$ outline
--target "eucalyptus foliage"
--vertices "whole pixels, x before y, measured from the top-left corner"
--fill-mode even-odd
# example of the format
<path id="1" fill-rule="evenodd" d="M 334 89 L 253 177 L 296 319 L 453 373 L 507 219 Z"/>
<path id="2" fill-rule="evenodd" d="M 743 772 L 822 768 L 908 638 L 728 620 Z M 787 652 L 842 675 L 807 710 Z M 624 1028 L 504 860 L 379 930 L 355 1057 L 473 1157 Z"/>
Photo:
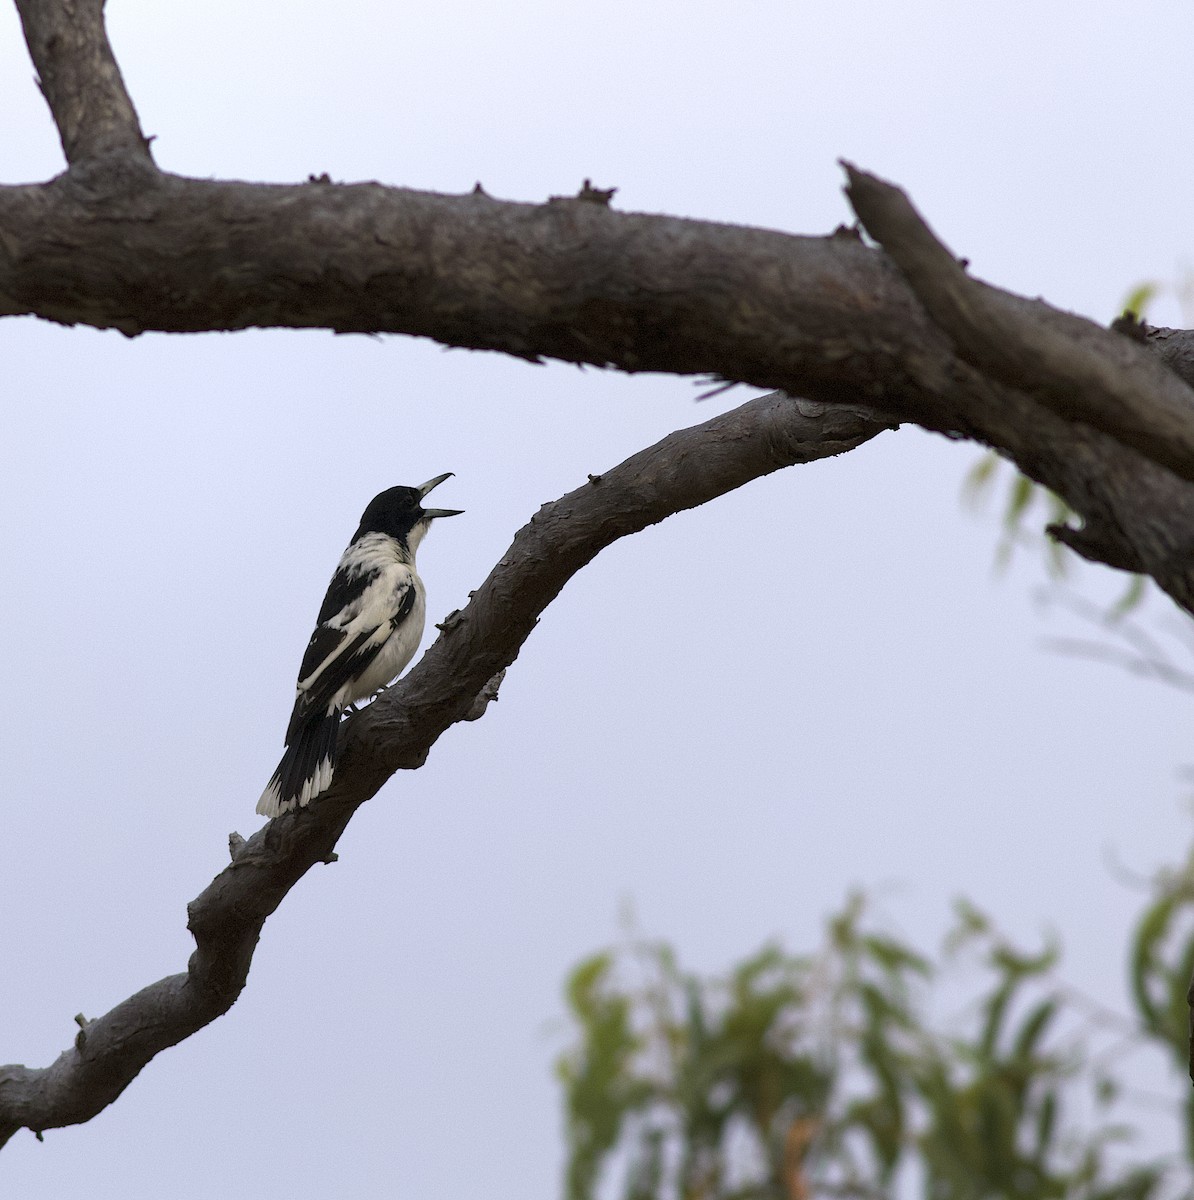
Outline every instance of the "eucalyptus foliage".
<path id="1" fill-rule="evenodd" d="M 942 952 L 932 957 L 881 928 L 858 895 L 829 921 L 822 947 L 802 956 L 769 944 L 718 979 L 683 970 L 672 947 L 637 937 L 579 963 L 570 976 L 567 994 L 575 1041 L 558 1062 L 567 1110 L 566 1200 L 806 1200 L 826 1196 L 1099 1200 L 1149 1200 L 1194 1195 L 1194 1097 L 1185 1074 L 1190 1034 L 1186 992 L 1194 966 L 1194 864 L 1158 876 L 1128 949 L 1134 1013 L 1112 1014 L 1066 985 L 1059 971 L 1060 948 L 1052 943 L 1030 951 L 1012 945 L 980 910 L 962 900 Z M 1128 1053 L 1151 1044 L 1173 1060 L 1170 1127 L 1186 1126 L 1186 1144 L 1165 1156 L 1140 1157 L 1140 1134 L 1158 1124 L 1157 1101 L 1142 1106 L 1122 1078 Z"/>

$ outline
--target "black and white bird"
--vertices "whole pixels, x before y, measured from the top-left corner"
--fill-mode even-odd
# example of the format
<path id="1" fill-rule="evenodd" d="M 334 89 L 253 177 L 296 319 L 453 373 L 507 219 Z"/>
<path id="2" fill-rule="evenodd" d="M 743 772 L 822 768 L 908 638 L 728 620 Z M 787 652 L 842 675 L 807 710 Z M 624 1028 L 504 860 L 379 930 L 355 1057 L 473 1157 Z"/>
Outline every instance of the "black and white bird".
<path id="1" fill-rule="evenodd" d="M 460 514 L 461 510 L 423 509 L 422 499 L 451 475 L 450 471 L 418 487 L 392 487 L 371 500 L 332 578 L 299 671 L 296 700 L 285 739 L 286 751 L 257 805 L 256 812 L 270 818 L 306 805 L 330 786 L 335 768 L 339 724 L 345 707 L 370 696 L 395 679 L 410 662 L 422 638 L 425 620 L 425 590 L 415 568 L 416 550 L 434 519 Z"/>

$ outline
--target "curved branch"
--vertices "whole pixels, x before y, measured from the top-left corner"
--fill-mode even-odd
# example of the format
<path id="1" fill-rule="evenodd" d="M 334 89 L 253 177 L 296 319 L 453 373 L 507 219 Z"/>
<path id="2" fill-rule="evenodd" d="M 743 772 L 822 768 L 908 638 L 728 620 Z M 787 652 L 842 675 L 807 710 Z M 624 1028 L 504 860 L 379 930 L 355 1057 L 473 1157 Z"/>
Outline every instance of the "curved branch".
<path id="1" fill-rule="evenodd" d="M 553 503 L 544 505 L 522 530 L 465 609 L 446 618 L 439 638 L 406 677 L 342 726 L 342 759 L 333 788 L 310 807 L 273 820 L 249 839 L 231 838 L 233 860 L 187 908 L 196 948 L 185 971 L 144 988 L 95 1021 L 83 1022 L 76 1043 L 47 1068 L 0 1067 L 0 1146 L 22 1127 L 40 1130 L 84 1122 L 115 1100 L 152 1057 L 227 1012 L 243 989 L 262 926 L 297 880 L 316 863 L 331 861 L 336 841 L 354 813 L 396 770 L 421 766 L 434 742 L 453 722 L 477 718 L 482 703 L 493 698 L 493 680 L 514 660 L 541 613 L 574 574 L 612 542 L 783 467 L 848 451 L 890 426 L 867 411 L 814 405 L 774 393 L 691 429 L 677 432 Z"/>
<path id="2" fill-rule="evenodd" d="M 148 146 L 109 43 L 103 18 L 104 0 L 15 0 L 27 45 L 39 78 L 39 84 L 52 113 L 68 164 L 73 165 L 114 155 L 125 156 L 152 166 Z"/>

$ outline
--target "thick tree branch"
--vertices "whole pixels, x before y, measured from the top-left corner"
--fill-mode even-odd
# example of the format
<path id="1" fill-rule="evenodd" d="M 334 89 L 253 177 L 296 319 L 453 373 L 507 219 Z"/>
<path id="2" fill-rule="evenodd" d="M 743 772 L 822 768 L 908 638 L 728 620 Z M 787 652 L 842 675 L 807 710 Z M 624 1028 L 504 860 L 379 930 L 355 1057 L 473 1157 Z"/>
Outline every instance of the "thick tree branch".
<path id="1" fill-rule="evenodd" d="M 27 313 L 134 333 L 283 326 L 425 335 L 445 344 L 620 368 L 715 376 L 825 401 L 862 404 L 940 432 L 981 439 L 1063 496 L 1085 521 L 1085 528 L 1060 535 L 1083 552 L 1115 565 L 1137 564 L 1187 609 L 1194 611 L 1194 497 L 1186 480 L 1194 473 L 1194 394 L 1130 339 L 968 281 L 897 191 L 855 171 L 851 192 L 875 232 L 890 241 L 920 297 L 886 258 L 846 231 L 825 239 L 791 237 L 769 231 L 613 212 L 606 193 L 586 186 L 577 197 L 534 206 L 496 202 L 480 191 L 459 198 L 321 180 L 292 187 L 186 180 L 153 169 L 103 31 L 100 0 L 21 0 L 21 17 L 73 167 L 47 186 L 0 188 L 0 315 Z M 983 339 L 987 310 L 963 321 L 975 294 L 1006 327 L 1008 354 Z"/>
<path id="2" fill-rule="evenodd" d="M 901 189 L 845 163 L 849 179 L 848 196 L 866 230 L 891 256 L 934 321 L 949 335 L 962 358 L 992 378 L 1027 393 L 1068 421 L 1084 421 L 1188 480 L 1194 480 L 1194 391 L 1130 337 L 1116 337 L 1092 322 L 1003 292 L 968 276 L 964 267 L 937 238 Z"/>
<path id="3" fill-rule="evenodd" d="M 453 198 L 371 185 L 312 184 L 289 187 L 207 182 L 157 175 L 153 184 L 100 195 L 68 174 L 43 187 L 0 189 L 0 313 L 26 313 L 136 332 L 148 328 L 174 331 L 280 325 L 422 335 L 448 344 L 637 370 L 713 375 L 831 402 L 857 402 L 944 433 L 972 437 L 996 447 L 1097 526 L 1111 562 L 1138 562 L 1184 607 L 1194 606 L 1191 560 L 1194 498 L 1188 485 L 1108 434 L 1069 420 L 962 359 L 885 256 L 846 234 L 814 239 L 672 218 L 617 213 L 586 199 L 534 205 L 501 203 L 481 194 Z M 1167 380 L 1157 404 L 1163 414 L 1177 379 L 1153 362 Z M 1104 331 L 1101 337 L 1136 350 L 1125 337 Z"/>
<path id="4" fill-rule="evenodd" d="M 39 83 L 58 129 L 67 163 L 73 165 L 118 154 L 150 166 L 149 150 L 106 34 L 103 16 L 104 0 L 16 0 L 26 42 L 39 76 Z"/>
<path id="5" fill-rule="evenodd" d="M 1142 323 L 1139 327 L 1143 335 L 1143 343 L 1163 360 L 1168 367 L 1183 379 L 1190 387 L 1194 388 L 1194 331 L 1150 326 Z"/>
<path id="6" fill-rule="evenodd" d="M 708 374 L 768 387 L 798 377 L 830 388 L 879 384 L 897 326 L 910 315 L 927 325 L 899 276 L 854 238 L 798 238 L 763 230 L 618 212 L 587 200 L 556 200 L 540 205 L 500 202 L 480 193 L 456 197 L 364 184 L 260 185 L 191 180 L 159 173 L 154 186 L 98 197 L 68 174 L 44 186 L 0 188 L 0 315 L 29 314 L 136 334 L 148 330 L 187 332 L 273 326 L 426 336 L 449 345 L 637 371 Z"/>
<path id="7" fill-rule="evenodd" d="M 232 839 L 233 860 L 187 908 L 196 946 L 186 971 L 150 985 L 80 1029 L 75 1044 L 47 1068 L 0 1067 L 0 1146 L 23 1126 L 37 1131 L 86 1121 L 113 1101 L 152 1058 L 226 1012 L 244 987 L 261 928 L 295 882 L 316 863 L 327 861 L 354 811 L 398 769 L 421 766 L 434 742 L 455 721 L 476 717 L 478 697 L 492 698 L 492 679 L 513 662 L 544 609 L 575 573 L 612 542 L 783 467 L 845 452 L 889 426 L 866 410 L 821 406 L 775 394 L 750 402 L 736 411 L 670 436 L 538 511 L 464 609 L 445 620 L 442 634 L 411 673 L 342 727 L 342 761 L 333 788 L 309 808 L 274 820 L 246 841 Z"/>
<path id="8" fill-rule="evenodd" d="M 713 375 L 831 402 L 857 402 L 937 431 L 984 440 L 1064 497 L 1085 519 L 1086 529 L 1060 535 L 1085 553 L 1114 565 L 1138 564 L 1183 606 L 1193 608 L 1190 488 L 1171 479 L 1170 470 L 1189 478 L 1192 393 L 1127 338 L 967 280 L 897 190 L 855 171 L 851 191 L 877 233 L 890 240 L 930 312 L 886 260 L 845 231 L 828 239 L 796 238 L 760 230 L 611 212 L 608 194 L 592 188 L 541 206 L 502 204 L 484 195 L 445 197 L 368 185 L 283 187 L 187 180 L 158 173 L 150 164 L 104 34 L 99 0 L 21 0 L 22 14 L 73 168 L 46 186 L 0 189 L 0 314 L 28 313 L 126 331 L 228 329 L 269 325 L 422 335 L 453 345 L 637 370 Z M 984 332 L 987 318 L 998 318 L 1014 350 L 1004 355 Z M 1148 339 L 1169 359 L 1176 343 Z"/>

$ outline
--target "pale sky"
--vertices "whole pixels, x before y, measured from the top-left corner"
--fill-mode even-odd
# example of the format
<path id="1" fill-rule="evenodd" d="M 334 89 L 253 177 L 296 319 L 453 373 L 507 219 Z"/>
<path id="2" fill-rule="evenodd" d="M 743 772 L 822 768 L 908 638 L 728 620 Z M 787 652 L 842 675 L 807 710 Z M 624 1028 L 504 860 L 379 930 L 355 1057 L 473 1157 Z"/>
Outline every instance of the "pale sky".
<path id="1" fill-rule="evenodd" d="M 244 995 L 228 1015 L 149 1065 L 116 1104 L 85 1126 L 15 1137 L 0 1155 L 0 1193 L 28 1200 L 367 1197 L 515 1200 L 558 1193 L 561 1096 L 553 1078 L 568 967 L 617 937 L 623 904 L 695 968 L 721 971 L 772 936 L 806 950 L 852 887 L 874 890 L 884 920 L 926 948 L 937 944 L 954 896 L 965 893 L 1020 939 L 1061 934 L 1068 979 L 1110 1005 L 1124 1002 L 1125 936 L 1143 901 L 1108 863 L 1146 875 L 1188 846 L 1188 697 L 1107 666 L 1050 653 L 1043 639 L 1090 629 L 1033 605 L 1045 571 L 1031 551 L 996 575 L 997 517 L 962 505 L 959 484 L 979 452 L 908 428 L 835 461 L 784 472 L 606 550 L 548 610 L 483 721 L 449 730 L 419 773 L 399 775 L 353 819 L 335 866 L 312 871 L 267 924 Z M 283 332 L 137 338 L 11 319 L 0 324 L 8 422 L 0 453 L 3 703 L 7 867 L 0 876 L 0 1061 L 45 1066 L 71 1042 L 75 1012 L 95 1016 L 188 959 L 185 906 L 225 864 L 227 832 L 256 830 L 255 802 L 279 755 L 297 666 L 328 578 L 368 499 L 384 487 L 456 471 L 435 499 L 468 515 L 433 530 L 419 554 L 433 621 L 463 603 L 534 509 L 662 435 L 745 400 L 745 389 L 699 405 L 700 382 L 524 364 L 415 341 Z M 538 201 L 580 186 L 619 187 L 614 206 L 821 234 L 848 220 L 838 157 L 898 181 L 977 275 L 1105 321 L 1140 279 L 1176 280 L 1187 267 L 1194 168 L 1172 133 L 1189 125 L 1191 9 L 1160 3 L 1064 2 L 1019 9 L 966 3 L 641 3 L 178 5 L 110 0 L 114 46 L 160 166 L 183 174 L 287 182 L 319 174 Z M 0 6 L 0 172 L 7 183 L 48 178 L 63 162 L 10 8 Z M 1122 581 L 1088 568 L 1072 586 L 1103 602 Z M 1155 597 L 1140 619 L 1166 636 L 1173 609 Z M 1174 1087 L 1156 1062 L 1140 1067 L 1144 1086 Z M 1170 295 L 1154 319 L 1181 321 Z"/>

